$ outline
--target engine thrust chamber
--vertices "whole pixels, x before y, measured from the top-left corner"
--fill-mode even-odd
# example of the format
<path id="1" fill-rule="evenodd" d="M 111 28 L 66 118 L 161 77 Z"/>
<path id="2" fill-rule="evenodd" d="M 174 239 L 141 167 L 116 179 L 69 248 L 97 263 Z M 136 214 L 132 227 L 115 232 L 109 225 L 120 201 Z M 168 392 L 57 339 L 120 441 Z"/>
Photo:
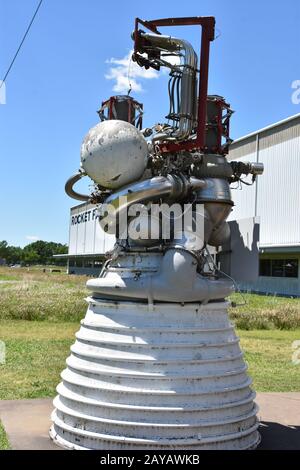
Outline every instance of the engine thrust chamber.
<path id="1" fill-rule="evenodd" d="M 54 401 L 55 409 L 52 416 L 51 438 L 59 445 L 71 449 L 247 449 L 255 447 L 259 441 L 258 424 L 256 416 L 257 407 L 253 401 L 255 397 L 235 332 L 228 318 L 228 302 L 216 302 L 203 305 L 195 303 L 191 304 L 161 303 L 152 306 L 144 303 L 103 301 L 90 297 L 88 310 L 67 360 L 67 367 L 62 374 L 62 381 L 57 387 L 58 395 Z"/>

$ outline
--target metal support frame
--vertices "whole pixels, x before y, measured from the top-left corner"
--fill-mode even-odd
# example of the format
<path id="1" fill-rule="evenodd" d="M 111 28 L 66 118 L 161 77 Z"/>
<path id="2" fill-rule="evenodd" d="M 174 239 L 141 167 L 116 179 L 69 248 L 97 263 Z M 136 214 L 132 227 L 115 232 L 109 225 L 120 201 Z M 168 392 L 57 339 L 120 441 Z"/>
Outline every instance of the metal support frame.
<path id="1" fill-rule="evenodd" d="M 214 40 L 215 24 L 215 17 L 182 17 L 180 18 L 169 18 L 146 21 L 137 18 L 135 19 L 134 42 L 134 54 L 141 52 L 141 46 L 138 33 L 139 29 L 139 24 L 156 34 L 161 34 L 156 27 L 171 26 L 183 26 L 198 25 L 202 27 L 200 55 L 200 75 L 199 86 L 196 139 L 191 140 L 178 143 L 164 143 L 160 145 L 161 152 L 177 152 L 183 150 L 189 150 L 196 149 L 203 150 L 205 143 L 206 115 L 206 107 L 208 84 L 208 76 L 209 60 L 210 42 Z"/>
<path id="2" fill-rule="evenodd" d="M 137 121 L 134 126 L 141 130 L 142 126 L 143 104 L 137 101 L 130 97 L 128 97 L 129 106 L 128 107 L 128 111 L 127 122 L 132 124 L 134 109 L 140 114 L 137 116 Z M 111 120 L 116 118 L 115 115 L 115 104 L 118 99 L 118 96 L 111 96 L 109 99 L 102 102 L 101 107 L 99 111 L 97 111 L 101 120 L 101 116 L 107 108 L 108 114 L 107 119 Z"/>

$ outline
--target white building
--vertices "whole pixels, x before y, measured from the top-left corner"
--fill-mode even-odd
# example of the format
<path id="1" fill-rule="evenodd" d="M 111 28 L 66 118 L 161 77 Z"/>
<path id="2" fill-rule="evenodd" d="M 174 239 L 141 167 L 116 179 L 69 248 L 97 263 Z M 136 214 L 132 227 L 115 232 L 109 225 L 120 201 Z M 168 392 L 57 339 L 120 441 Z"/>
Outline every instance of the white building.
<path id="1" fill-rule="evenodd" d="M 109 252 L 113 247 L 115 242 L 115 237 L 106 233 L 101 229 L 96 212 L 95 205 L 89 203 L 85 203 L 72 207 L 70 212 L 69 229 L 69 254 L 64 256 L 68 258 L 68 274 L 77 274 L 98 275 L 105 260 L 105 253 Z"/>
<path id="2" fill-rule="evenodd" d="M 228 220 L 239 220 L 239 227 L 244 227 L 243 231 L 249 248 L 247 257 L 240 263 L 235 263 L 239 256 L 238 250 L 231 249 L 232 264 L 237 265 L 240 272 L 254 269 L 256 281 L 240 283 L 242 288 L 260 292 L 288 295 L 300 295 L 300 138 L 300 114 L 298 114 L 236 140 L 231 146 L 229 160 L 255 161 L 264 163 L 264 174 L 257 179 L 253 186 L 242 185 L 242 189 L 233 183 L 232 195 L 235 205 Z M 97 220 L 95 206 L 88 204 L 81 204 L 71 209 L 70 222 L 68 265 L 68 272 L 72 273 L 97 275 L 105 258 L 104 254 L 113 248 L 115 236 L 104 234 Z M 260 221 L 258 248 L 249 228 L 249 220 Z M 255 266 L 253 252 L 259 250 L 259 273 Z M 240 277 L 235 271 L 236 280 L 239 281 Z M 246 181 L 251 182 L 250 176 Z"/>
<path id="3" fill-rule="evenodd" d="M 242 190 L 238 189 L 232 191 L 233 198 L 235 205 L 229 220 L 236 220 L 254 217 L 258 217 L 260 221 L 259 248 L 259 273 L 256 281 L 242 284 L 243 288 L 260 292 L 290 295 L 300 295 L 300 275 L 299 271 L 300 257 L 300 113 L 289 118 L 252 133 L 235 141 L 231 146 L 229 160 L 255 161 L 264 163 L 264 174 L 258 178 L 253 186 L 243 186 Z M 245 271 L 247 266 L 242 266 Z"/>

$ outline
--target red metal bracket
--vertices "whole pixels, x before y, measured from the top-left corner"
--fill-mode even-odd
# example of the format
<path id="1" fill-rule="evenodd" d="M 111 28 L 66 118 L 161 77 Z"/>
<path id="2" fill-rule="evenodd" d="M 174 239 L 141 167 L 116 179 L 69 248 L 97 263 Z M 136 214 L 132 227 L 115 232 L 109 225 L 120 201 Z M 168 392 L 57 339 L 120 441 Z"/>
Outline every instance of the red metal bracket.
<path id="1" fill-rule="evenodd" d="M 178 143 L 165 143 L 160 146 L 161 152 L 177 152 L 183 150 L 189 150 L 196 149 L 203 150 L 205 146 L 206 112 L 206 108 L 208 84 L 209 55 L 210 47 L 210 42 L 214 40 L 215 34 L 215 17 L 185 17 L 181 18 L 173 18 L 159 19 L 148 21 L 142 20 L 138 18 L 135 19 L 134 42 L 134 53 L 138 53 L 140 47 L 139 40 L 139 24 L 157 34 L 161 34 L 156 27 L 171 26 L 177 26 L 198 25 L 202 27 L 200 55 L 200 73 L 198 98 L 197 127 L 196 139 L 189 141 L 185 141 Z"/>

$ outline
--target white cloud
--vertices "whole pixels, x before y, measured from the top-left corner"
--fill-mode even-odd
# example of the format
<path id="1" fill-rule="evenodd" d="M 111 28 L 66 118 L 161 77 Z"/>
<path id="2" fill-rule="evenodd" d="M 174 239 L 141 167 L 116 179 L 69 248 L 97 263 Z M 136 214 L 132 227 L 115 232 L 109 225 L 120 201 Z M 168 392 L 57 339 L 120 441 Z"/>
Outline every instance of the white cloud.
<path id="1" fill-rule="evenodd" d="M 39 240 L 39 237 L 34 235 L 28 235 L 27 234 L 26 239 L 33 242 Z"/>
<path id="2" fill-rule="evenodd" d="M 131 51 L 121 59 L 112 58 L 106 61 L 107 63 L 111 65 L 107 74 L 105 74 L 105 78 L 109 80 L 114 80 L 115 82 L 113 87 L 113 91 L 120 93 L 127 93 L 131 85 L 132 91 L 139 93 L 143 91 L 143 80 L 158 79 L 159 74 L 156 70 L 152 69 L 146 69 L 139 66 L 131 60 L 131 56 L 133 51 Z"/>
<path id="3" fill-rule="evenodd" d="M 144 92 L 143 83 L 146 80 L 157 79 L 159 76 L 159 72 L 152 68 L 146 69 L 140 66 L 135 62 L 131 58 L 133 51 L 132 49 L 127 55 L 120 59 L 112 58 L 106 61 L 106 63 L 111 65 L 108 71 L 105 75 L 106 79 L 116 81 L 113 87 L 113 91 L 119 93 L 127 93 L 130 87 L 134 92 L 139 93 Z M 178 56 L 170 55 L 163 58 L 172 65 L 176 65 L 180 64 L 180 59 Z M 163 74 L 169 73 L 169 69 L 163 66 L 161 70 Z"/>

